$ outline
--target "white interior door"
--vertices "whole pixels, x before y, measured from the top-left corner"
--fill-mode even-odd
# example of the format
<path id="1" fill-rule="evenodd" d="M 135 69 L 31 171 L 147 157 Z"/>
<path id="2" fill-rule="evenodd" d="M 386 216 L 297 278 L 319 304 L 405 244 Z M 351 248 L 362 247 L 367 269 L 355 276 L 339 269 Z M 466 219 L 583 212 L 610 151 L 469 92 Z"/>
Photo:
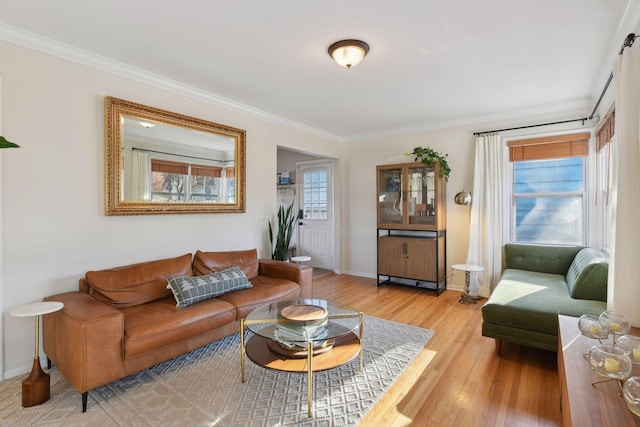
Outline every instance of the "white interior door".
<path id="1" fill-rule="evenodd" d="M 333 251 L 334 247 L 333 180 L 333 169 L 331 160 L 322 161 L 302 162 L 297 165 L 298 187 L 299 195 L 298 199 L 299 207 L 302 212 L 302 216 L 298 222 L 298 255 L 311 256 L 309 264 L 315 267 L 329 269 L 334 269 Z"/>

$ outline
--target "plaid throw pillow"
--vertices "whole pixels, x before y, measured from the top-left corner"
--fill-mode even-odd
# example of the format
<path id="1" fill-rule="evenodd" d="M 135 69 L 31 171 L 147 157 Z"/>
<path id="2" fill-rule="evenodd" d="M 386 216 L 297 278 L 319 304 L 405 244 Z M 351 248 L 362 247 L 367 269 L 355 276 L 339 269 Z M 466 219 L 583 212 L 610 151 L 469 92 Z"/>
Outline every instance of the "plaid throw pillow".
<path id="1" fill-rule="evenodd" d="M 167 288 L 173 292 L 178 307 L 186 307 L 199 301 L 214 297 L 233 291 L 252 287 L 246 276 L 238 266 L 234 266 L 207 275 L 197 276 L 167 276 L 168 282 Z"/>

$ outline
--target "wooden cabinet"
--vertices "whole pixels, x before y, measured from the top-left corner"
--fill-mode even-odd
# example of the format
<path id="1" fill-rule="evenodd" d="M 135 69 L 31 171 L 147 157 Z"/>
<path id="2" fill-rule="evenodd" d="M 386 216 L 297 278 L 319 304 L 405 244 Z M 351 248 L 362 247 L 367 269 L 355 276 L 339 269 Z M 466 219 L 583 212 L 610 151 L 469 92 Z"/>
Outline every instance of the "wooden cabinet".
<path id="1" fill-rule="evenodd" d="M 378 285 L 389 283 L 430 288 L 435 291 L 437 296 L 446 286 L 446 245 L 445 180 L 439 176 L 438 166 L 427 166 L 421 163 L 408 163 L 377 166 L 377 211 Z"/>

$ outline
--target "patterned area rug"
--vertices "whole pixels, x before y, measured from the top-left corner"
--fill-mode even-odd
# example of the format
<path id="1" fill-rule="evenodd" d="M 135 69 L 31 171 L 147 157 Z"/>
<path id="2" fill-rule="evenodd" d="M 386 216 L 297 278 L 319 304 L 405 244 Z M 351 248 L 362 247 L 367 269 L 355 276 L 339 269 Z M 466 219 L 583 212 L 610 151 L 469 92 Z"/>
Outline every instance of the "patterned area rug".
<path id="1" fill-rule="evenodd" d="M 246 366 L 246 383 L 240 381 L 240 352 L 239 333 L 146 370 L 90 391 L 87 412 L 82 414 L 80 396 L 54 366 L 51 371 L 51 400 L 41 405 L 24 409 L 21 405 L 21 382 L 27 375 L 11 378 L 0 383 L 0 422 L 2 426 L 234 426 L 354 426 L 374 405 L 432 337 L 433 331 L 365 316 L 364 371 L 360 373 L 358 357 L 338 368 L 314 374 L 313 401 L 313 418 L 307 418 L 307 392 L 306 375 L 284 373 L 263 369 L 248 360 Z"/>

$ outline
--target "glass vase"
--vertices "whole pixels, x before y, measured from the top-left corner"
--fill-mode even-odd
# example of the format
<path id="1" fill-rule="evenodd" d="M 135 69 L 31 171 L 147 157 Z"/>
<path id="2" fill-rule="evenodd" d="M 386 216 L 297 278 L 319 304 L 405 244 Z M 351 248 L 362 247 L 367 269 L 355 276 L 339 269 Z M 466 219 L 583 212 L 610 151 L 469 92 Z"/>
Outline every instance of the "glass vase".
<path id="1" fill-rule="evenodd" d="M 624 314 L 612 311 L 604 311 L 599 317 L 600 322 L 607 325 L 610 331 L 613 336 L 613 343 L 616 344 L 616 337 L 624 335 L 629 333 L 631 328 L 630 323 L 628 319 Z"/>
<path id="2" fill-rule="evenodd" d="M 629 410 L 637 416 L 640 416 L 640 378 L 636 377 L 631 377 L 624 383 L 623 390 L 623 396 Z"/>
<path id="3" fill-rule="evenodd" d="M 616 347 L 622 349 L 629 357 L 633 365 L 640 365 L 640 337 L 632 335 L 624 335 L 617 340 Z"/>
<path id="4" fill-rule="evenodd" d="M 600 344 L 593 347 L 589 353 L 589 358 L 592 369 L 599 375 L 613 379 L 622 380 L 626 379 L 631 375 L 632 367 L 631 361 L 629 357 L 623 349 L 618 348 L 608 345 Z"/>
<path id="5" fill-rule="evenodd" d="M 579 319 L 578 325 L 579 329 L 583 335 L 589 338 L 601 340 L 605 339 L 609 336 L 610 332 L 608 323 L 600 321 L 599 317 L 594 315 L 588 314 L 583 314 Z"/>

